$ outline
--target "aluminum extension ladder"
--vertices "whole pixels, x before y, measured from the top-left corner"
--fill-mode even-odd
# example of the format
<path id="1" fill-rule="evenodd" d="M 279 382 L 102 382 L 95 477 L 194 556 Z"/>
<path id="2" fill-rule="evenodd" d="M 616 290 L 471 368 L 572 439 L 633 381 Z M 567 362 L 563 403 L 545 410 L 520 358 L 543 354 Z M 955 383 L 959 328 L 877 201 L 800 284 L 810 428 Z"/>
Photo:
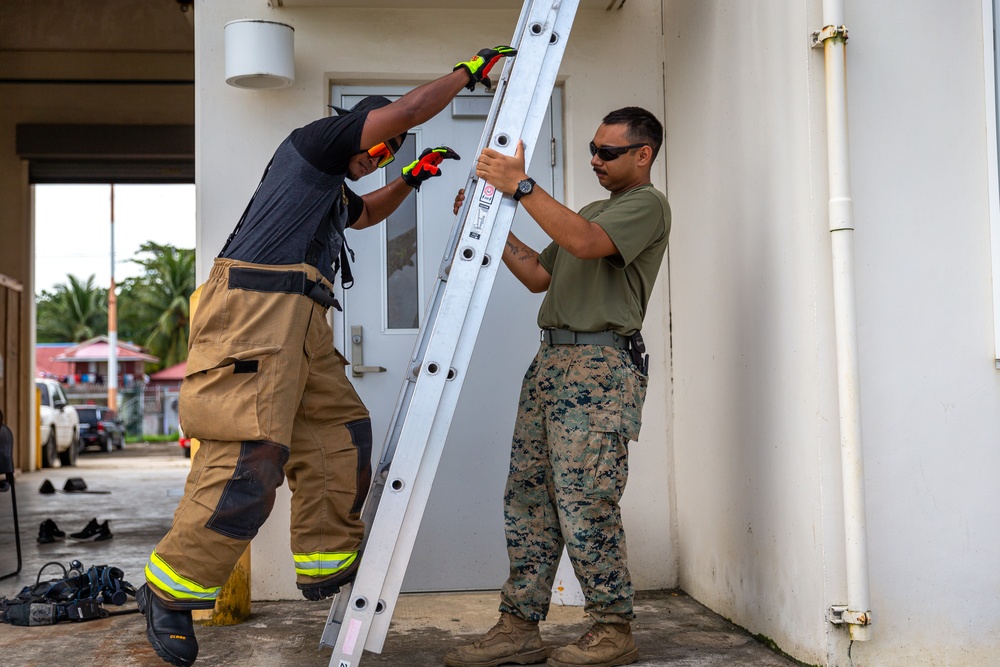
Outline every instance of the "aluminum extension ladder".
<path id="1" fill-rule="evenodd" d="M 319 647 L 334 647 L 329 667 L 358 667 L 363 650 L 381 653 L 401 585 L 499 265 L 517 203 L 474 175 L 474 165 L 465 189 L 467 196 L 453 228 L 409 365 L 362 514 L 367 529 L 361 563 L 353 585 L 345 585 L 333 601 Z M 519 53 L 506 61 L 476 156 L 487 146 L 506 154 L 514 154 L 518 139 L 524 139 L 526 165 L 538 136 L 580 0 L 525 0 L 511 44 Z"/>

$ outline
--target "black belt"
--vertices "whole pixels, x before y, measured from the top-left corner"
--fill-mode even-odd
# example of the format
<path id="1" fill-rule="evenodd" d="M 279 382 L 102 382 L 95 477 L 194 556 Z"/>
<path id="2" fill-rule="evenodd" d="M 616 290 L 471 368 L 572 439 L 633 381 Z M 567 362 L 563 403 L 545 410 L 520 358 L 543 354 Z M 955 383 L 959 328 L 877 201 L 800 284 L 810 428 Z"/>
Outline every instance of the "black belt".
<path id="1" fill-rule="evenodd" d="M 612 346 L 628 350 L 630 346 L 630 338 L 612 331 L 592 332 L 580 332 L 558 329 L 541 329 L 540 342 L 551 345 L 590 345 Z"/>
<path id="2" fill-rule="evenodd" d="M 311 280 L 303 271 L 275 271 L 244 267 L 230 267 L 228 287 L 232 289 L 240 289 L 253 291 L 301 294 L 326 307 L 341 308 L 332 291 L 325 287 L 321 282 Z"/>

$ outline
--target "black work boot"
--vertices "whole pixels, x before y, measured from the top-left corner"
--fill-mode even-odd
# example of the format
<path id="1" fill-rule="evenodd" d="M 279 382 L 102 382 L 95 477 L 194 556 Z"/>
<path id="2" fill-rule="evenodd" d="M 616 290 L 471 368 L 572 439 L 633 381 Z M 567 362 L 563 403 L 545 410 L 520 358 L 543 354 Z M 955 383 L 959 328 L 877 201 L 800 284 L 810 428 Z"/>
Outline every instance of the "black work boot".
<path id="1" fill-rule="evenodd" d="M 297 586 L 307 600 L 314 601 L 318 601 L 337 594 L 342 586 L 353 581 L 355 579 L 361 558 L 360 553 L 352 564 L 343 571 L 330 578 L 314 584 L 307 584 L 297 583 Z"/>
<path id="2" fill-rule="evenodd" d="M 198 651 L 198 644 L 195 636 L 191 611 L 170 609 L 149 588 L 148 584 L 144 584 L 138 590 L 135 597 L 140 611 L 146 618 L 146 637 L 158 655 L 165 661 L 179 667 L 188 667 L 195 662 Z"/>

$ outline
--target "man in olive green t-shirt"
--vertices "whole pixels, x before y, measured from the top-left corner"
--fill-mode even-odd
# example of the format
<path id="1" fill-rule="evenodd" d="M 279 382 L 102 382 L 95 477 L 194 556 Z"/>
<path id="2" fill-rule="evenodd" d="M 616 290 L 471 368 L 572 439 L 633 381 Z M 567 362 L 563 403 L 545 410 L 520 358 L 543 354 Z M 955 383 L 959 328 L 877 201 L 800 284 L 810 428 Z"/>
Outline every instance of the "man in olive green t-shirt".
<path id="1" fill-rule="evenodd" d="M 510 234 L 502 258 L 510 270 L 532 292 L 547 291 L 538 315 L 543 342 L 523 381 L 504 502 L 510 576 L 502 588 L 499 623 L 476 642 L 450 649 L 444 660 L 449 667 L 491 666 L 513 661 L 522 664 L 545 661 L 556 667 L 626 665 L 639 659 L 631 631 L 634 592 L 627 565 L 619 502 L 627 480 L 628 441 L 637 439 L 647 380 L 640 331 L 648 302 L 667 244 L 671 217 L 666 197 L 652 186 L 649 172 L 663 140 L 663 126 L 650 112 L 637 107 L 627 107 L 607 114 L 590 144 L 591 166 L 611 198 L 591 203 L 575 214 L 541 189 L 526 174 L 522 143 L 511 157 L 486 148 L 478 159 L 476 173 L 503 193 L 512 195 L 554 241 L 539 254 Z M 542 645 L 537 623 L 546 617 L 557 565 L 565 544 L 595 625 L 574 644 L 554 649 Z"/>

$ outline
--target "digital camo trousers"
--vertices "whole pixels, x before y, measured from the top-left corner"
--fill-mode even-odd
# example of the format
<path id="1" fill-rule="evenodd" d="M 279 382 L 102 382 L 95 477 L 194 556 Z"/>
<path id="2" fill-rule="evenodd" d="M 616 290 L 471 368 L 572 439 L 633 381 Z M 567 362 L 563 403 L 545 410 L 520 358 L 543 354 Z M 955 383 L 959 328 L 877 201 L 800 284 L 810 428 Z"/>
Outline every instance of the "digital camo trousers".
<path id="1" fill-rule="evenodd" d="M 585 610 L 597 622 L 623 623 L 633 620 L 633 587 L 627 565 L 626 546 L 619 504 L 628 476 L 628 442 L 638 437 L 641 412 L 646 390 L 646 377 L 637 370 L 625 350 L 595 345 L 542 345 L 524 377 L 512 445 L 510 469 L 505 490 L 505 528 L 511 575 L 502 588 L 500 610 L 531 621 L 546 618 L 558 562 L 565 544 L 586 600 Z"/>

